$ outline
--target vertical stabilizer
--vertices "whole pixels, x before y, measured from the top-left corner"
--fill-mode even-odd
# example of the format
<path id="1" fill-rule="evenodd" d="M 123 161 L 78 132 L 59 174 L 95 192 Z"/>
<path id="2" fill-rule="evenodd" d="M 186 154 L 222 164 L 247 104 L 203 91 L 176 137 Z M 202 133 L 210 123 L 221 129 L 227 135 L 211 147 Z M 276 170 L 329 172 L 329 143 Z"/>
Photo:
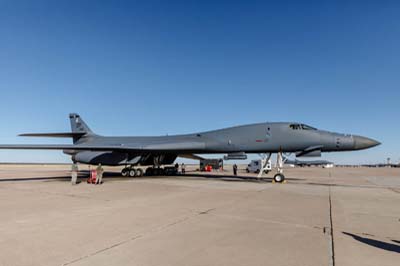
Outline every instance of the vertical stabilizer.
<path id="1" fill-rule="evenodd" d="M 88 126 L 82 119 L 79 114 L 73 113 L 72 112 L 69 116 L 71 125 L 71 131 L 74 133 L 84 133 L 84 135 L 92 135 L 93 133 L 91 129 Z M 78 141 L 81 138 L 79 137 L 74 137 L 73 141 L 74 143 Z"/>
<path id="2" fill-rule="evenodd" d="M 89 134 L 93 133 L 89 127 L 87 125 L 81 118 L 79 115 L 80 114 L 72 113 L 69 116 L 71 124 L 71 128 L 72 132 L 77 132 Z"/>

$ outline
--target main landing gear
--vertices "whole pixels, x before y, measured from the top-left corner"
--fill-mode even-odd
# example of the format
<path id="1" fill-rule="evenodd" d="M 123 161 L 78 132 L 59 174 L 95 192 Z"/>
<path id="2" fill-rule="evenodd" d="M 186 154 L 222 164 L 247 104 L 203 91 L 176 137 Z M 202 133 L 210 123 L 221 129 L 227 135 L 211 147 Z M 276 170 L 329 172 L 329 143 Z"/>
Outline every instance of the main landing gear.
<path id="1" fill-rule="evenodd" d="M 131 166 L 132 167 L 126 167 L 121 170 L 121 175 L 124 177 L 141 177 L 145 175 L 146 176 L 165 176 L 176 175 L 178 174 L 175 167 L 164 167 L 166 168 L 158 167 L 149 167 L 144 171 L 143 169 L 139 168 L 135 168 Z"/>
<path id="2" fill-rule="evenodd" d="M 156 167 L 148 167 L 146 170 L 145 175 L 148 176 L 163 176 L 167 173 L 165 173 L 165 169 L 164 168 Z"/>
<path id="3" fill-rule="evenodd" d="M 139 177 L 143 176 L 144 173 L 142 169 L 140 168 L 135 168 L 131 166 L 132 167 L 126 167 L 121 170 L 121 175 L 124 177 Z"/>

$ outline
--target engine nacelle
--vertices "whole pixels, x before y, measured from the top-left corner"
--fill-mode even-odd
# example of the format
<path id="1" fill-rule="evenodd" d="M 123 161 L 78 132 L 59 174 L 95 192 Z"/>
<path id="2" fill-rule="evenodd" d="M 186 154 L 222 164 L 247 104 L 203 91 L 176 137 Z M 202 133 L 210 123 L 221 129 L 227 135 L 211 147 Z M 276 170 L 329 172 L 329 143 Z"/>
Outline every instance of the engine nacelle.
<path id="1" fill-rule="evenodd" d="M 82 151 L 72 156 L 72 160 L 76 162 L 95 165 L 98 164 L 114 166 L 123 164 L 127 160 L 127 156 L 125 153 L 113 152 L 100 152 L 86 151 Z"/>
<path id="2" fill-rule="evenodd" d="M 230 153 L 224 156 L 224 160 L 245 160 L 247 159 L 247 155 L 243 152 L 239 152 L 241 153 Z"/>
<path id="3" fill-rule="evenodd" d="M 296 153 L 296 157 L 321 157 L 321 150 L 315 150 L 308 152 L 304 152 Z"/>

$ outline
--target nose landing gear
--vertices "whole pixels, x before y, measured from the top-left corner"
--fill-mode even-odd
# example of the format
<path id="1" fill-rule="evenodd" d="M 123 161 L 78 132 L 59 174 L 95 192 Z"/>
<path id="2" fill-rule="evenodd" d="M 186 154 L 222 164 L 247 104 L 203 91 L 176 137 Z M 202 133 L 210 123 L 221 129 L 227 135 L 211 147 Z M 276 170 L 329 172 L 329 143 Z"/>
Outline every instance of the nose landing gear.
<path id="1" fill-rule="evenodd" d="M 281 183 L 285 182 L 285 177 L 283 174 L 283 165 L 284 161 L 282 152 L 278 152 L 277 155 L 277 161 L 276 166 L 277 170 L 277 174 L 275 174 L 273 178 L 273 182 L 277 183 Z M 258 174 L 257 178 L 261 178 L 264 173 L 266 174 L 270 171 L 271 167 L 270 159 L 271 157 L 271 153 L 267 154 L 269 155 L 262 155 L 261 166 L 261 168 Z"/>
<path id="2" fill-rule="evenodd" d="M 283 174 L 283 156 L 282 152 L 278 152 L 278 154 L 276 156 L 276 167 L 278 171 L 279 172 L 275 175 L 274 176 L 274 182 L 278 183 L 282 183 L 285 182 L 285 176 Z"/>
<path id="3" fill-rule="evenodd" d="M 283 174 L 283 165 L 284 161 L 283 160 L 283 156 L 282 152 L 278 152 L 277 157 L 277 169 L 278 173 L 276 174 L 275 175 L 273 179 L 275 181 L 273 182 L 282 183 L 285 181 L 285 176 Z"/>
<path id="4" fill-rule="evenodd" d="M 285 176 L 283 174 L 279 173 L 278 173 L 274 176 L 273 180 L 278 183 L 281 183 L 285 181 Z"/>

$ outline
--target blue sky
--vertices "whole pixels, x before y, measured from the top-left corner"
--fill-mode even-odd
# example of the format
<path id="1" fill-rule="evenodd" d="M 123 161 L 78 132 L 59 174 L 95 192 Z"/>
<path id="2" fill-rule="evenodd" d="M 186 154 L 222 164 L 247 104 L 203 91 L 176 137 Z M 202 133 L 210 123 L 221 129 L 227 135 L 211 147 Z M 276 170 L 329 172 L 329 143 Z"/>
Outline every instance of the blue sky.
<path id="1" fill-rule="evenodd" d="M 0 112 L 3 120 L 0 127 L 0 143 L 68 143 L 68 140 L 27 139 L 15 136 L 22 132 L 69 131 L 68 112 L 78 112 L 97 133 L 107 135 L 159 135 L 200 131 L 247 123 L 269 121 L 299 121 L 327 130 L 365 135 L 380 140 L 383 144 L 376 148 L 362 152 L 328 154 L 323 156 L 338 163 L 381 162 L 390 156 L 395 162 L 400 160 L 399 130 L 400 103 L 400 19 L 400 3 L 393 1 L 130 1 L 0 1 Z M 69 158 L 60 152 L 38 151 L 0 151 L 0 161 L 33 161 L 68 162 Z"/>

